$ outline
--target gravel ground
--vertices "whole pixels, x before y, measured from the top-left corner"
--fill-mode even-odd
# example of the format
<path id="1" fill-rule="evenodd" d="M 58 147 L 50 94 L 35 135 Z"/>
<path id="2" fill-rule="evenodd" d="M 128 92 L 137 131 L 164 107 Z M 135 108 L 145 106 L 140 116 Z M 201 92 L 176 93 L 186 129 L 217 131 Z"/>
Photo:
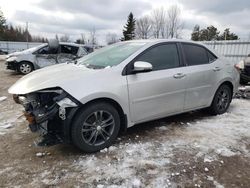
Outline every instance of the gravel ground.
<path id="1" fill-rule="evenodd" d="M 13 103 L 11 96 L 7 92 L 7 88 L 22 76 L 4 69 L 4 61 L 0 61 L 0 177 L 0 187 L 96 187 L 100 188 L 105 187 L 216 187 L 250 187 L 250 101 L 241 99 L 234 99 L 227 114 L 216 116 L 211 116 L 199 111 L 180 115 L 138 125 L 130 128 L 126 134 L 120 136 L 114 145 L 96 154 L 84 154 L 71 145 L 59 145 L 51 147 L 36 147 L 34 142 L 39 136 L 28 131 L 27 124 L 22 116 L 22 107 Z"/>

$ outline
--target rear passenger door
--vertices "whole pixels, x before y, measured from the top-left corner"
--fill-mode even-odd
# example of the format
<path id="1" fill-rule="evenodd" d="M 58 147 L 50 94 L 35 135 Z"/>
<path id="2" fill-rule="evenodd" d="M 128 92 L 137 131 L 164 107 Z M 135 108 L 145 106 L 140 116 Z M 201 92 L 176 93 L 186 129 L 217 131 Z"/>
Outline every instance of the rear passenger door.
<path id="1" fill-rule="evenodd" d="M 204 47 L 203 46 L 190 43 L 182 43 L 182 49 L 184 57 L 184 60 L 186 64 L 186 78 L 187 84 L 185 100 L 184 110 L 189 110 L 202 107 L 209 105 L 209 101 L 211 101 L 211 97 L 213 92 L 212 88 L 216 85 L 218 76 L 220 71 L 220 67 L 219 62 L 216 61 L 217 57 Z"/>

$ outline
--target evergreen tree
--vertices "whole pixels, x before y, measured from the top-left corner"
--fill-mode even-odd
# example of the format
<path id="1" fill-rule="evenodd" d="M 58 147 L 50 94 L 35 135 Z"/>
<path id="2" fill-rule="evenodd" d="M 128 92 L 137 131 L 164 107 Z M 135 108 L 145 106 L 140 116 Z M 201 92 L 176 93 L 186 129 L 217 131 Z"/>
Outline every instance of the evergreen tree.
<path id="1" fill-rule="evenodd" d="M 4 16 L 2 11 L 0 9 L 0 40 L 3 40 L 5 38 L 5 34 L 6 20 Z"/>
<path id="2" fill-rule="evenodd" d="M 229 28 L 226 28 L 223 33 L 219 36 L 218 40 L 238 40 L 239 38 L 235 33 L 231 33 Z"/>
<path id="3" fill-rule="evenodd" d="M 212 26 L 207 27 L 206 29 L 202 29 L 200 35 L 200 40 L 203 41 L 208 41 L 217 40 L 219 36 L 219 32 L 220 33 L 217 28 L 211 25 Z"/>
<path id="4" fill-rule="evenodd" d="M 123 38 L 120 40 L 124 41 L 131 40 L 135 38 L 135 24 L 136 20 L 135 20 L 132 12 L 131 11 L 128 17 L 126 25 L 124 26 L 123 33 Z"/>
<path id="5" fill-rule="evenodd" d="M 191 40 L 195 41 L 199 41 L 200 39 L 200 26 L 199 25 L 195 25 L 195 26 L 191 35 Z"/>

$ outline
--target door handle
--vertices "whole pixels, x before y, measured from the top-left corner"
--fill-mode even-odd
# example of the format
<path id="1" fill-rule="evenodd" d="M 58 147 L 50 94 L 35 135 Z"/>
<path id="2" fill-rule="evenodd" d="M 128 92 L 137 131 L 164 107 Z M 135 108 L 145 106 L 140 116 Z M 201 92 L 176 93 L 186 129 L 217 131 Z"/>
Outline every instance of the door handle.
<path id="1" fill-rule="evenodd" d="M 219 67 L 215 67 L 214 66 L 213 71 L 220 71 L 222 69 Z"/>
<path id="2" fill-rule="evenodd" d="M 178 79 L 185 77 L 186 75 L 182 73 L 178 73 L 172 76 L 175 78 Z"/>

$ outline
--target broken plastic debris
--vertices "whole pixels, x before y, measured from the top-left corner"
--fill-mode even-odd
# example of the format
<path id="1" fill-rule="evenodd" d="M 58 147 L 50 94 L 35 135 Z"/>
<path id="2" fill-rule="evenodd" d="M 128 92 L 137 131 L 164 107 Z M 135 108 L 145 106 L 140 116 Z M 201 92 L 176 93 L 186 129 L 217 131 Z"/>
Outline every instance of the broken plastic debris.
<path id="1" fill-rule="evenodd" d="M 41 157 L 45 155 L 45 153 L 44 153 L 38 152 L 40 153 L 36 153 L 37 158 L 38 157 Z"/>
<path id="2" fill-rule="evenodd" d="M 1 98 L 0 96 L 0 102 L 1 102 L 7 99 L 7 97 L 6 96 L 2 96 Z"/>

